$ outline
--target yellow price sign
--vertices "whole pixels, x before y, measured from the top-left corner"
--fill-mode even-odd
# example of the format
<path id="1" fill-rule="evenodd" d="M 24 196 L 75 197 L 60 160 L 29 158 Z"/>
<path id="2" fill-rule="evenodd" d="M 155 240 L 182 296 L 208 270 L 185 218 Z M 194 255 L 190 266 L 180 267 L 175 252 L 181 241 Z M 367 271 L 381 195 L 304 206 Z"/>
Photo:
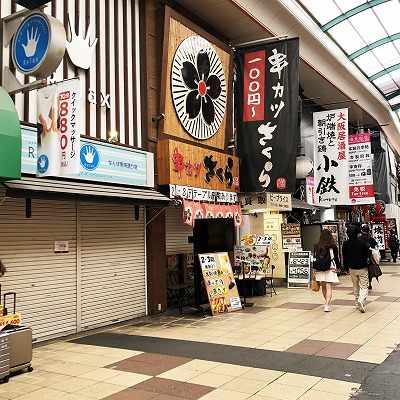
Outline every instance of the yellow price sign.
<path id="1" fill-rule="evenodd" d="M 15 313 L 17 314 L 12 314 L 0 317 L 0 327 L 3 327 L 10 324 L 15 325 L 21 325 L 21 314 L 19 313 Z"/>

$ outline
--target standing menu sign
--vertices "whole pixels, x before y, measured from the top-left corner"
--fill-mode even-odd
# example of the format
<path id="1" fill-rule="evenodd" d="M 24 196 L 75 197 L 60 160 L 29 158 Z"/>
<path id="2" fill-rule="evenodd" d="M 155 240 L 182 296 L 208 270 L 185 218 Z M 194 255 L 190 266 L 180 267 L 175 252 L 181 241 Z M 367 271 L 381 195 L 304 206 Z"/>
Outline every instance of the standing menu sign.
<path id="1" fill-rule="evenodd" d="M 303 251 L 301 252 L 289 252 L 288 275 L 288 288 L 291 288 L 290 283 L 306 283 L 308 288 L 310 283 L 311 267 L 310 258 L 311 252 L 309 251 Z"/>
<path id="2" fill-rule="evenodd" d="M 227 252 L 223 252 L 219 253 L 207 253 L 198 255 L 206 289 L 213 316 L 223 313 L 235 311 L 242 309 L 241 301 L 233 274 L 233 272 Z"/>

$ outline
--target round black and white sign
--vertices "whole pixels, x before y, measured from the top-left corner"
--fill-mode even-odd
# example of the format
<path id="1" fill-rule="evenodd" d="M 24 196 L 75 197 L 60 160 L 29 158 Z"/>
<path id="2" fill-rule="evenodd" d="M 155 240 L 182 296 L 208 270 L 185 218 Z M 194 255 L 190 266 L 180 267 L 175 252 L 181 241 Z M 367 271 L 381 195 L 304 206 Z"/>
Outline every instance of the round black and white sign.
<path id="1" fill-rule="evenodd" d="M 191 36 L 184 40 L 177 49 L 172 62 L 171 81 L 172 100 L 179 119 L 184 128 L 192 137 L 202 140 L 209 139 L 217 132 L 222 122 L 225 113 L 227 97 L 225 77 L 221 61 L 211 43 L 199 36 Z"/>

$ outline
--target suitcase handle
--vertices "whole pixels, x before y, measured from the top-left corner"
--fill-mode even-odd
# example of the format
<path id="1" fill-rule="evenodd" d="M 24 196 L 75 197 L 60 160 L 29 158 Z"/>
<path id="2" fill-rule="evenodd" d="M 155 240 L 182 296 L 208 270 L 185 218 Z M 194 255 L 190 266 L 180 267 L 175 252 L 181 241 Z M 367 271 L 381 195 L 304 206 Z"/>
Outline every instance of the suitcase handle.
<path id="1" fill-rule="evenodd" d="M 16 305 L 16 292 L 6 292 L 8 293 L 4 293 L 3 298 L 3 315 L 8 315 L 8 311 L 6 307 L 6 300 L 7 296 L 13 295 L 13 312 L 15 315 Z"/>

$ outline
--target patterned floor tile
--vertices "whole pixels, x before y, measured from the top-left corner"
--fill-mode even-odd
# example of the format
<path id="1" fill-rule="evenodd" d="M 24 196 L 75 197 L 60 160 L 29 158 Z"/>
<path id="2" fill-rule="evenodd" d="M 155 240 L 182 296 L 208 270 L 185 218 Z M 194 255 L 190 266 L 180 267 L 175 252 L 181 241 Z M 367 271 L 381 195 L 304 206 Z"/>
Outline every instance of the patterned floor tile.
<path id="1" fill-rule="evenodd" d="M 389 296 L 382 296 L 376 299 L 375 300 L 375 301 L 382 302 L 395 302 L 399 300 L 400 299 L 399 297 Z"/>
<path id="2" fill-rule="evenodd" d="M 150 353 L 149 353 L 143 353 L 106 366 L 106 368 L 123 371 L 155 376 L 191 361 L 191 359 L 189 358 Z"/>
<path id="3" fill-rule="evenodd" d="M 150 392 L 151 391 L 141 390 L 132 388 L 128 388 L 123 390 L 105 398 L 104 400 L 148 400 L 157 396 L 158 396 L 158 393 Z"/>
<path id="4" fill-rule="evenodd" d="M 316 353 L 324 348 L 332 342 L 325 341 L 306 339 L 305 339 L 287 349 L 285 351 L 290 353 L 307 354 L 311 355 Z"/>
<path id="5" fill-rule="evenodd" d="M 334 358 L 346 359 L 361 347 L 361 345 L 346 343 L 333 342 L 329 344 L 325 347 L 316 353 L 315 354 L 319 356 L 322 356 Z"/>
<path id="6" fill-rule="evenodd" d="M 134 389 L 143 390 L 154 393 L 162 394 L 174 397 L 175 398 L 182 398 L 190 400 L 196 400 L 214 390 L 214 388 L 201 385 L 167 379 L 159 378 L 155 377 L 146 381 L 133 386 Z"/>
<path id="7" fill-rule="evenodd" d="M 318 307 L 320 307 L 320 304 L 304 303 L 300 303 L 288 302 L 275 306 L 278 308 L 297 309 L 308 310 L 312 310 Z"/>

